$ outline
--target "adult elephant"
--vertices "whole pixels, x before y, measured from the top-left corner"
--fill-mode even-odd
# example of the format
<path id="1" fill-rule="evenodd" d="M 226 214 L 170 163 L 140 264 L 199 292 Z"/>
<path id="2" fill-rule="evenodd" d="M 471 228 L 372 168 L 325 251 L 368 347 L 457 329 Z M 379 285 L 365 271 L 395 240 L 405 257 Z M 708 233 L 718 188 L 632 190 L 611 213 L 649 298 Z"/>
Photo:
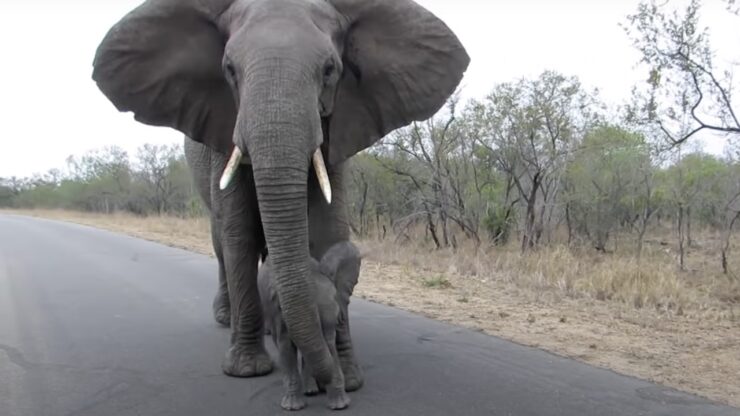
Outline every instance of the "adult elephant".
<path id="1" fill-rule="evenodd" d="M 273 369 L 261 336 L 262 319 L 256 282 L 258 257 L 265 244 L 269 252 L 289 333 L 322 384 L 332 380 L 332 358 L 320 331 L 318 315 L 307 288 L 310 250 L 318 253 L 349 235 L 341 193 L 341 163 L 396 128 L 433 116 L 458 85 L 470 60 L 461 44 L 448 27 L 427 10 L 410 0 L 148 0 L 117 23 L 103 39 L 95 57 L 93 77 L 102 91 L 121 111 L 132 111 L 139 122 L 175 128 L 213 151 L 207 163 L 212 172 L 225 168 L 223 187 L 211 186 L 214 217 L 223 260 L 231 312 L 231 342 L 222 367 L 228 375 L 257 377 Z M 320 201 L 314 178 L 326 175 L 337 193 L 332 204 Z M 309 249 L 309 217 L 324 230 Z M 329 200 L 332 192 L 324 185 L 324 192 Z M 231 168 L 223 167 L 229 154 Z"/>

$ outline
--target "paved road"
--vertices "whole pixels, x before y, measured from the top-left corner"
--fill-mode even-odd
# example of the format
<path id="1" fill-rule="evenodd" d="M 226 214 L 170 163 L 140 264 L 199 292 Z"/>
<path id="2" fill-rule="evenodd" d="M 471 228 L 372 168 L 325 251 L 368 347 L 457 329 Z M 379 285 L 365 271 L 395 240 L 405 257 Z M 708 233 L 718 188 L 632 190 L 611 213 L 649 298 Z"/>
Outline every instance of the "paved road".
<path id="1" fill-rule="evenodd" d="M 82 226 L 0 214 L 0 416 L 224 415 L 284 415 L 278 405 L 282 389 L 278 373 L 261 379 L 234 379 L 222 375 L 218 367 L 228 339 L 228 330 L 217 327 L 210 317 L 210 300 L 215 286 L 216 268 L 214 261 L 204 256 Z M 367 379 L 365 389 L 352 395 L 353 403 L 345 415 L 453 415 L 550 416 L 667 415 L 673 416 L 740 415 L 739 409 L 715 405 L 702 399 L 467 330 L 431 321 L 408 313 L 358 300 L 352 303 L 354 334 Z M 310 399 L 305 415 L 326 414 L 323 397 Z"/>

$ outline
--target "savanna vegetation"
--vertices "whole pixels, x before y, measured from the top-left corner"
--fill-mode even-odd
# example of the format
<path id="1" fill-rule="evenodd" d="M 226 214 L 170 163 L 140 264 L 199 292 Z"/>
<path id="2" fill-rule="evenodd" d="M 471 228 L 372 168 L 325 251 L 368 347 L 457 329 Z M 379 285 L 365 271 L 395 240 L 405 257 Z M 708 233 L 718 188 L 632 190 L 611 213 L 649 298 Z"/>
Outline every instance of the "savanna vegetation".
<path id="1" fill-rule="evenodd" d="M 641 53 L 647 81 L 634 87 L 631 100 L 617 109 L 602 102 L 597 91 L 586 88 L 577 78 L 548 70 L 537 77 L 498 84 L 485 98 L 463 101 L 457 94 L 437 116 L 397 131 L 350 162 L 348 184 L 352 229 L 369 257 L 358 292 L 363 296 L 485 330 L 740 405 L 740 383 L 726 383 L 738 374 L 740 281 L 740 128 L 733 92 L 732 64 L 716 62 L 707 29 L 700 25 L 701 2 L 694 0 L 675 13 L 654 2 L 645 2 L 623 23 L 627 35 Z M 67 159 L 67 168 L 28 178 L 0 178 L 0 207 L 18 209 L 59 209 L 116 215 L 106 222 L 96 215 L 66 214 L 68 218 L 208 252 L 207 222 L 179 146 L 145 145 L 132 157 L 119 148 L 107 148 Z M 723 155 L 703 152 L 699 138 L 726 143 Z M 179 240 L 171 236 L 190 227 L 196 230 Z M 734 0 L 728 0 L 728 13 L 738 13 Z"/>
<path id="2" fill-rule="evenodd" d="M 626 32 L 642 54 L 649 76 L 645 84 L 635 86 L 632 100 L 619 109 L 608 108 L 596 91 L 587 90 L 575 77 L 548 71 L 535 78 L 498 84 L 484 99 L 462 102 L 456 95 L 436 117 L 390 134 L 381 144 L 353 159 L 349 166 L 352 227 L 358 238 L 426 245 L 431 249 L 478 250 L 515 243 L 523 254 L 561 245 L 574 249 L 590 248 L 603 254 L 641 256 L 647 243 L 676 248 L 678 265 L 684 271 L 689 251 L 707 237 L 716 243 L 716 259 L 727 279 L 738 277 L 730 264 L 733 230 L 740 216 L 740 123 L 733 107 L 731 68 L 715 68 L 707 31 L 699 26 L 700 2 L 694 0 L 680 13 L 669 14 L 653 3 L 643 3 L 625 24 Z M 204 216 L 204 211 L 197 197 L 180 146 L 146 145 L 140 147 L 133 158 L 120 148 L 110 147 L 67 158 L 67 167 L 29 178 L 0 178 L 0 206 L 22 208 L 58 208 L 102 213 L 127 212 L 138 215 Z M 728 142 L 723 156 L 704 153 L 692 138 L 703 132 L 715 132 L 710 140 Z M 728 3 L 730 13 L 735 3 Z"/>

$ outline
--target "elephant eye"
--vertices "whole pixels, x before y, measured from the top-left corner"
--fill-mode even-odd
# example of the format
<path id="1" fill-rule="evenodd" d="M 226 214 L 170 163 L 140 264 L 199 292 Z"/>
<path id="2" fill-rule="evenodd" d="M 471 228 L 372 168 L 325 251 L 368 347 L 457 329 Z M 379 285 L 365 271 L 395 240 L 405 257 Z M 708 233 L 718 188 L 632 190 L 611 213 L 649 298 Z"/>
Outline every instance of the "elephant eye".
<path id="1" fill-rule="evenodd" d="M 330 61 L 325 64 L 323 72 L 324 84 L 326 85 L 330 83 L 331 79 L 334 74 L 336 70 L 336 68 L 333 62 L 331 61 Z"/>
<path id="2" fill-rule="evenodd" d="M 224 66 L 224 71 L 227 79 L 235 85 L 236 85 L 236 71 L 233 65 L 229 62 L 227 62 Z"/>

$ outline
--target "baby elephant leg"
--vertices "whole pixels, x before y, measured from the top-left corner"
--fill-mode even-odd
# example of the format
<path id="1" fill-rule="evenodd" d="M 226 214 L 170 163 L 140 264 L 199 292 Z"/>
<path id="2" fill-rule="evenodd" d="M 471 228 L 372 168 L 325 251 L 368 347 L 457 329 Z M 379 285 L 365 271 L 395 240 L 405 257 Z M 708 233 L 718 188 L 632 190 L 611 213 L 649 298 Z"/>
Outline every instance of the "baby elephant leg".
<path id="1" fill-rule="evenodd" d="M 358 363 L 354 350 L 351 337 L 349 313 L 348 309 L 351 296 L 358 281 L 361 265 L 361 254 L 355 245 L 349 241 L 343 241 L 332 245 L 322 258 L 321 265 L 323 272 L 331 277 L 335 283 L 338 296 L 338 302 L 342 317 L 336 329 L 336 347 L 341 364 L 345 380 L 345 390 L 352 392 L 362 387 L 364 380 L 361 368 Z"/>
<path id="2" fill-rule="evenodd" d="M 313 375 L 312 371 L 302 356 L 301 359 L 301 370 L 303 383 L 304 393 L 307 396 L 314 396 L 320 394 L 320 388 Z"/>
<path id="3" fill-rule="evenodd" d="M 284 372 L 283 381 L 285 393 L 281 401 L 281 406 L 283 409 L 293 411 L 302 409 L 306 407 L 306 403 L 302 393 L 302 383 L 298 365 L 297 349 L 289 337 L 287 331 L 283 331 L 278 340 L 278 346 L 280 359 Z"/>
<path id="4" fill-rule="evenodd" d="M 347 408 L 351 401 L 345 390 L 345 382 L 341 364 L 339 358 L 336 347 L 336 332 L 334 328 L 330 330 L 325 330 L 324 336 L 329 347 L 332 356 L 334 360 L 334 372 L 331 383 L 329 385 L 325 386 L 328 400 L 328 407 L 333 410 L 341 410 Z"/>
<path id="5" fill-rule="evenodd" d="M 352 343 L 348 313 L 345 307 L 345 319 L 338 325 L 337 332 L 337 346 L 339 358 L 345 378 L 345 385 L 346 391 L 355 391 L 360 389 L 364 383 L 364 376 L 361 368 L 357 360 Z"/>

